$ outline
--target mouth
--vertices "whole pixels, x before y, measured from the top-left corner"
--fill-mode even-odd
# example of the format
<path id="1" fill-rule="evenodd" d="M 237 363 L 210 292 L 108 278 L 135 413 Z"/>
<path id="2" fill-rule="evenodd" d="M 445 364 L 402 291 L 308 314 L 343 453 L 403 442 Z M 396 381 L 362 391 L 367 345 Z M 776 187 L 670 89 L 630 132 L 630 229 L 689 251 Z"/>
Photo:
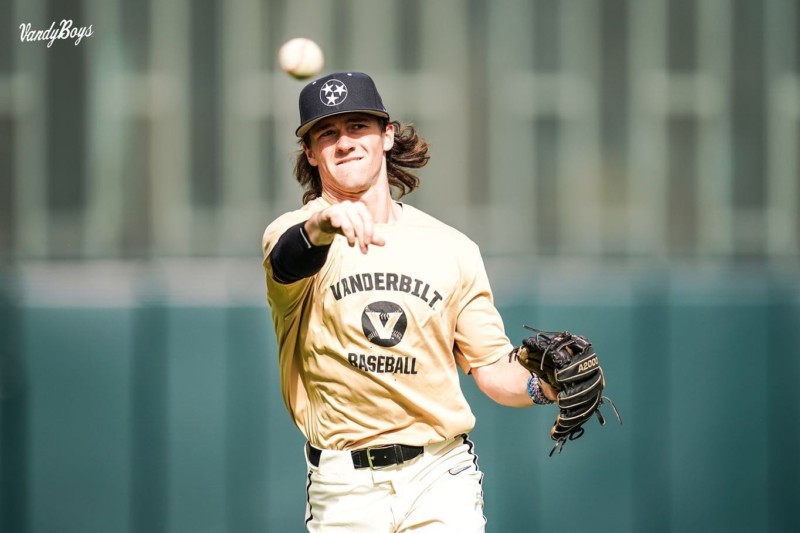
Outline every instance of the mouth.
<path id="1" fill-rule="evenodd" d="M 358 161 L 362 159 L 362 157 L 351 157 L 344 159 L 336 163 L 337 166 L 353 162 Z"/>

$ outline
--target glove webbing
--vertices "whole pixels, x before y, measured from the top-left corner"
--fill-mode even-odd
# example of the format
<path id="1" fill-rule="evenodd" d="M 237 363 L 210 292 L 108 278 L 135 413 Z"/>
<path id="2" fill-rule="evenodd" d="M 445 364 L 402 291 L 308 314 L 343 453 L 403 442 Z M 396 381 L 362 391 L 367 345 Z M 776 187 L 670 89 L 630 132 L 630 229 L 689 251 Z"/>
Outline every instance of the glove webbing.
<path id="1" fill-rule="evenodd" d="M 581 425 L 573 429 L 569 433 L 557 438 L 555 443 L 549 454 L 549 457 L 553 455 L 557 448 L 560 455 L 567 440 L 575 440 L 583 436 L 585 431 L 582 424 Z M 611 405 L 613 411 L 618 421 L 621 425 L 623 424 L 621 417 L 613 401 L 608 396 L 601 396 L 600 400 L 596 409 L 594 412 L 599 421 L 601 426 L 605 424 L 605 419 L 600 411 L 600 406 L 607 402 Z"/>

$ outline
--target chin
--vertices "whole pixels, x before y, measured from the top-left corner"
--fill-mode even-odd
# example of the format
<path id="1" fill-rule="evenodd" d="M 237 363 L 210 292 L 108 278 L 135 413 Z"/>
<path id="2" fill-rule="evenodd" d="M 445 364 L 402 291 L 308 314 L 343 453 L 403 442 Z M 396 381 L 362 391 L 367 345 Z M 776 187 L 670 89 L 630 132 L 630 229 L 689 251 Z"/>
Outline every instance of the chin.
<path id="1" fill-rule="evenodd" d="M 364 169 L 353 168 L 345 172 L 340 172 L 337 181 L 341 186 L 349 189 L 352 188 L 361 188 L 366 187 L 373 181 L 365 177 Z"/>

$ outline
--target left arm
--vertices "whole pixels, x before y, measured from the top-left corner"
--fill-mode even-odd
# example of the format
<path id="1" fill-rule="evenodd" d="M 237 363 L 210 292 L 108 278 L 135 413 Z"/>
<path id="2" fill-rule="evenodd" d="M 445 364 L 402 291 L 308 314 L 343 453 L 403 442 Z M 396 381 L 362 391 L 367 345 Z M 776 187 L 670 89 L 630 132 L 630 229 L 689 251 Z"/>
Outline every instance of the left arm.
<path id="1" fill-rule="evenodd" d="M 534 405 L 527 391 L 527 384 L 531 374 L 513 358 L 500 357 L 495 363 L 472 369 L 472 374 L 479 389 L 491 399 L 499 404 L 514 407 L 527 407 Z M 557 400 L 557 391 L 540 379 L 541 388 L 546 397 L 552 401 Z"/>
<path id="2" fill-rule="evenodd" d="M 464 272 L 462 303 L 458 316 L 455 331 L 455 346 L 457 358 L 461 356 L 462 368 L 473 376 L 479 389 L 496 403 L 514 407 L 527 407 L 534 404 L 526 389 L 532 374 L 520 364 L 514 352 L 508 353 L 512 347 L 505 333 L 501 317 L 493 302 L 493 296 L 478 247 L 472 242 L 463 249 L 461 268 Z M 557 391 L 542 382 L 542 391 L 549 400 L 557 399 Z M 507 354 L 492 362 L 488 362 L 496 354 L 505 350 Z"/>

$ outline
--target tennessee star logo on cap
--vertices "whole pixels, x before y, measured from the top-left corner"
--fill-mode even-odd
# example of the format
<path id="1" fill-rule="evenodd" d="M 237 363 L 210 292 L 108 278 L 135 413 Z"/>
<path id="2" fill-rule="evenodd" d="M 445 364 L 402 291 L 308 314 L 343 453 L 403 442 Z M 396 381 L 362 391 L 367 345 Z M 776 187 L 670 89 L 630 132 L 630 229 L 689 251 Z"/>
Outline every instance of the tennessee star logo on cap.
<path id="1" fill-rule="evenodd" d="M 335 106 L 340 104 L 347 98 L 348 90 L 344 83 L 336 79 L 331 79 L 326 82 L 320 90 L 320 99 L 323 104 L 327 106 Z"/>

